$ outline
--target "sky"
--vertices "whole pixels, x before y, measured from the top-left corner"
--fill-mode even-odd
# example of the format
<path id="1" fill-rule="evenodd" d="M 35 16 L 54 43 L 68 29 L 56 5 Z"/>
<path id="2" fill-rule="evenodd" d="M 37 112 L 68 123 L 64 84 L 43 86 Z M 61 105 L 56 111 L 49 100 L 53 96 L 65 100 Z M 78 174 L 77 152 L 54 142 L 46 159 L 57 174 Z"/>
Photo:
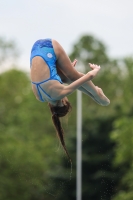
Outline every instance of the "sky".
<path id="1" fill-rule="evenodd" d="M 74 0 L 6 0 L 0 0 L 0 37 L 3 37 L 8 40 L 15 40 L 18 48 L 21 51 L 20 56 L 16 64 L 20 67 L 18 68 L 28 71 L 29 69 L 29 61 L 31 48 L 34 42 L 39 39 L 46 38 L 52 38 L 57 40 L 63 47 L 68 54 L 71 52 L 73 44 L 77 42 L 81 36 L 86 35 L 93 35 L 97 39 L 103 42 L 107 48 L 108 55 L 114 58 L 120 58 L 133 55 L 133 0 Z"/>

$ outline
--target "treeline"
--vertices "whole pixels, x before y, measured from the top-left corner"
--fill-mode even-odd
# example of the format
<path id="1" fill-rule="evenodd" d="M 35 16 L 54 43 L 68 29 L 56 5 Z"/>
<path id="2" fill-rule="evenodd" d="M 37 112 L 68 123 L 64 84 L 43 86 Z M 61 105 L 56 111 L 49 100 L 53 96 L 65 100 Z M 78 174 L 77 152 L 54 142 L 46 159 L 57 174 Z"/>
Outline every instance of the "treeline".
<path id="1" fill-rule="evenodd" d="M 31 85 L 29 77 L 26 73 L 18 70 L 13 69 L 0 74 L 0 199 L 5 200 L 51 200 L 55 199 L 60 200 L 76 200 L 76 93 L 73 93 L 69 98 L 73 108 L 71 113 L 68 118 L 62 119 L 63 126 L 65 130 L 65 135 L 66 145 L 73 162 L 72 177 L 70 181 L 71 171 L 70 165 L 58 141 L 54 128 L 52 124 L 51 117 L 47 103 L 43 104 L 36 100 L 31 90 Z M 70 57 L 72 61 L 76 58 L 78 59 L 78 65 L 82 66 L 85 72 L 90 70 L 87 63 L 93 63 L 100 64 L 102 69 L 98 75 L 93 81 L 95 85 L 101 87 L 112 103 L 107 107 L 102 107 L 98 105 L 90 98 L 83 94 L 83 137 L 82 145 L 83 149 L 82 166 L 82 199 L 85 200 L 133 200 L 133 177 L 132 173 L 133 169 L 133 163 L 132 159 L 133 155 L 132 147 L 133 139 L 133 103 L 132 98 L 133 94 L 132 90 L 133 70 L 133 58 L 113 59 L 109 58 L 105 45 L 101 42 L 92 36 L 84 35 L 74 44 Z M 0 49 L 3 49 L 4 40 L 0 40 Z M 5 41 L 6 47 L 7 49 L 9 44 Z M 14 52 L 14 46 L 10 49 Z"/>

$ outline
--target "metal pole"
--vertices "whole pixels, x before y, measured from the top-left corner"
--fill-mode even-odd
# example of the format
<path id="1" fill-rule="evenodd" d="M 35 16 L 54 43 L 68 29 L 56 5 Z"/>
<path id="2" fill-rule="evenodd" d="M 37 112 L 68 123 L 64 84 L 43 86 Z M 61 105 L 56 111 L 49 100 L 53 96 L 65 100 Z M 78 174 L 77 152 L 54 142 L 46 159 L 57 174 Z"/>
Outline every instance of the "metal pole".
<path id="1" fill-rule="evenodd" d="M 76 188 L 77 186 L 76 190 L 77 200 L 82 200 L 82 93 L 79 91 L 77 91 L 77 155 L 76 153 L 77 157 L 77 170 L 76 175 L 77 173 Z"/>

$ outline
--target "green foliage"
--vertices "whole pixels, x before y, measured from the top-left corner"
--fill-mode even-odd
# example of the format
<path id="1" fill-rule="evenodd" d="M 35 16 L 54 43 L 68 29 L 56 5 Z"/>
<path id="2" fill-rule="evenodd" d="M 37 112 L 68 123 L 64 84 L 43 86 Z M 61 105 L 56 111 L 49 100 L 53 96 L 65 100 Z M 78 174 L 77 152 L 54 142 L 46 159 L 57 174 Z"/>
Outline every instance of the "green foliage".
<path id="1" fill-rule="evenodd" d="M 105 45 L 102 42 L 90 35 L 85 35 L 81 37 L 77 43 L 75 43 L 73 47 L 72 52 L 69 56 L 70 56 L 71 60 L 74 60 L 76 58 L 78 60 L 78 64 L 84 67 L 86 67 L 88 63 L 94 63 L 102 65 L 105 64 L 109 63 L 110 60 L 108 56 L 107 57 L 106 49 Z M 87 68 L 86 71 L 89 71 Z"/>
<path id="2" fill-rule="evenodd" d="M 116 142 L 115 151 L 116 157 L 115 155 L 114 164 L 115 166 L 120 167 L 121 175 L 119 179 L 118 191 L 113 200 L 120 200 L 118 199 L 125 200 L 129 200 L 133 199 L 133 192 L 132 194 L 133 186 L 133 159 L 132 161 L 133 155 L 132 147 L 133 145 L 133 123 L 132 125 L 133 117 L 133 113 L 132 92 L 132 86 L 131 82 L 133 74 L 132 65 L 133 67 L 133 59 L 131 58 L 127 58 L 123 60 L 124 64 L 125 64 L 127 73 L 126 74 L 123 88 L 124 94 L 122 98 L 123 98 L 123 102 L 122 107 L 124 112 L 114 123 L 114 129 L 111 135 L 112 140 Z"/>
<path id="3" fill-rule="evenodd" d="M 111 61 L 106 54 L 106 50 L 103 44 L 91 36 L 85 36 L 74 46 L 74 50 L 71 55 L 71 59 L 77 58 L 81 65 L 87 66 L 87 62 L 97 63 L 101 64 L 101 68 L 103 63 L 104 65 L 103 70 L 101 70 L 100 74 L 93 80 L 94 84 L 102 88 L 105 93 L 111 101 L 111 105 L 107 107 L 102 107 L 98 105 L 86 95 L 83 95 L 83 104 L 82 108 L 83 116 L 83 125 L 82 136 L 83 140 L 82 145 L 83 149 L 82 166 L 83 167 L 82 172 L 82 198 L 85 200 L 91 199 L 98 200 L 100 199 L 105 200 L 110 200 L 111 196 L 115 193 L 115 187 L 118 181 L 118 170 L 112 163 L 114 157 L 114 153 L 113 149 L 115 144 L 115 142 L 110 139 L 110 134 L 113 129 L 113 124 L 117 117 L 121 115 L 122 111 L 121 104 L 122 100 L 120 95 L 122 95 L 121 92 L 118 96 L 118 92 L 121 88 L 123 86 L 121 78 L 121 70 L 116 60 Z M 76 149 L 76 136 L 72 131 L 76 132 L 76 127 L 74 124 L 76 121 L 69 120 L 69 132 L 71 136 L 67 137 L 68 142 L 67 143 L 68 149 L 73 162 L 73 169 L 72 180 L 69 184 L 65 184 L 65 189 L 66 193 L 62 193 L 58 196 L 58 200 L 64 199 L 64 200 L 76 198 L 76 155 L 75 157 Z M 88 52 L 91 52 L 94 57 L 90 58 Z M 75 113 L 76 107 L 75 103 L 72 104 Z M 58 174 L 56 179 L 55 177 L 55 182 L 59 181 L 58 180 Z M 63 162 L 64 167 L 67 165 Z M 102 59 L 100 55 L 104 55 Z"/>
<path id="4" fill-rule="evenodd" d="M 59 142 L 55 135 L 55 131 L 51 120 L 51 116 L 47 104 L 40 103 L 35 98 L 32 92 L 29 77 L 23 72 L 15 70 L 10 70 L 0 75 L 0 171 L 0 199 L 9 200 L 19 199 L 28 200 L 51 200 L 55 199 L 60 200 L 74 200 L 76 197 L 76 92 L 68 97 L 72 105 L 72 111 L 66 120 L 62 119 L 63 126 L 65 130 L 65 139 L 67 148 L 72 160 L 72 175 L 70 164 L 62 149 L 58 152 L 59 146 Z M 133 164 L 132 159 L 133 155 L 132 147 L 133 127 L 132 123 L 133 119 L 132 87 L 133 73 L 133 58 L 126 58 L 122 60 L 111 60 L 107 55 L 106 49 L 103 43 L 99 41 L 92 36 L 85 35 L 80 39 L 78 43 L 74 45 L 71 55 L 71 59 L 77 58 L 82 66 L 86 66 L 88 62 L 100 64 L 102 68 L 97 77 L 93 80 L 94 84 L 102 88 L 105 93 L 112 102 L 108 107 L 102 107 L 96 104 L 92 99 L 83 94 L 83 117 L 82 121 L 83 125 L 82 142 L 83 149 L 82 166 L 83 167 L 82 174 L 82 198 L 85 200 L 111 200 L 131 200 L 133 197 Z M 85 67 L 85 71 L 89 70 Z"/>
<path id="5" fill-rule="evenodd" d="M 74 50 L 71 55 L 71 59 L 78 58 L 81 65 L 87 65 L 87 62 L 97 63 L 101 64 L 102 69 L 100 73 L 93 81 L 96 85 L 102 88 L 105 93 L 109 98 L 111 100 L 111 104 L 107 107 L 101 107 L 95 104 L 91 99 L 84 95 L 83 96 L 83 130 L 82 134 L 83 140 L 82 144 L 83 148 L 82 168 L 83 166 L 82 175 L 83 176 L 82 183 L 82 198 L 85 200 L 91 199 L 98 200 L 100 199 L 105 200 L 109 200 L 115 196 L 115 200 L 122 196 L 126 199 L 123 194 L 128 193 L 126 197 L 130 196 L 129 200 L 132 199 L 132 194 L 131 189 L 133 188 L 131 184 L 133 181 L 129 181 L 132 176 L 131 173 L 125 176 L 124 176 L 131 166 L 131 171 L 132 173 L 132 162 L 130 166 L 129 162 L 132 157 L 131 142 L 132 141 L 128 142 L 131 138 L 126 139 L 127 134 L 127 126 L 131 128 L 132 126 L 132 117 L 129 122 L 130 126 L 126 125 L 122 120 L 123 127 L 119 131 L 117 135 L 119 135 L 119 140 L 116 139 L 112 140 L 111 136 L 113 131 L 117 131 L 114 125 L 117 121 L 123 117 L 128 121 L 128 117 L 131 117 L 133 112 L 132 105 L 132 87 L 131 83 L 132 77 L 132 58 L 127 58 L 121 61 L 113 60 L 106 59 L 101 61 L 101 55 L 103 47 L 93 62 L 85 52 L 86 58 L 81 52 L 87 51 L 91 50 L 95 56 L 95 48 L 90 48 L 88 43 L 81 38 L 78 44 L 74 46 Z M 72 180 L 70 184 L 65 184 L 65 197 L 63 193 L 58 196 L 58 200 L 65 199 L 63 200 L 71 199 L 75 199 L 76 191 L 76 165 L 75 154 L 76 136 L 72 135 L 68 140 L 68 148 L 73 161 L 73 179 L 75 179 L 75 182 Z M 122 167 L 120 162 L 116 165 L 113 164 L 115 158 L 115 154 L 118 155 L 123 157 L 125 161 Z M 122 150 L 116 148 L 121 140 L 123 141 Z M 121 182 L 121 177 L 124 177 L 125 184 L 120 185 L 119 182 Z M 130 195 L 127 191 L 127 185 L 130 185 Z M 126 135 L 121 137 L 121 131 L 125 131 Z M 90 39 L 89 35 L 82 38 Z M 74 109 L 76 109 L 75 104 L 72 104 Z M 70 120 L 69 124 L 72 128 L 71 121 Z M 130 151 L 131 151 L 129 155 L 125 155 Z M 130 128 L 130 137 L 132 133 Z M 125 140 L 127 141 L 124 147 Z M 129 144 L 130 148 L 126 146 Z M 54 181 L 57 182 L 58 178 Z M 126 160 L 125 156 L 128 158 Z M 100 63 L 103 62 L 103 65 Z M 125 148 L 127 151 L 126 153 Z"/>
<path id="6" fill-rule="evenodd" d="M 49 179 L 49 175 L 53 170 L 53 165 L 55 170 L 56 169 L 60 168 L 59 156 L 57 154 L 56 149 L 58 144 L 57 139 L 55 136 L 55 131 L 52 125 L 50 118 L 50 114 L 47 105 L 44 105 L 36 101 L 31 90 L 30 82 L 28 77 L 25 73 L 16 70 L 12 70 L 7 72 L 0 75 L 0 89 L 1 93 L 0 98 L 0 169 L 1 173 L 0 176 L 0 199 L 8 200 L 17 199 L 29 200 L 30 199 L 53 199 L 52 193 L 50 194 L 48 185 L 51 181 Z"/>
<path id="7" fill-rule="evenodd" d="M 119 191 L 113 199 L 114 200 L 118 199 L 125 200 L 129 200 L 133 199 L 133 195 L 132 191 L 133 187 L 133 163 L 132 159 L 133 155 L 132 149 L 133 143 L 133 124 L 132 126 L 133 117 L 129 117 L 127 116 L 117 119 L 114 125 L 114 130 L 112 134 L 112 139 L 117 142 L 117 145 L 115 149 L 116 153 L 116 156 L 114 161 L 114 165 L 119 166 L 122 173 L 122 175 L 119 180 L 119 188 L 118 186 Z"/>

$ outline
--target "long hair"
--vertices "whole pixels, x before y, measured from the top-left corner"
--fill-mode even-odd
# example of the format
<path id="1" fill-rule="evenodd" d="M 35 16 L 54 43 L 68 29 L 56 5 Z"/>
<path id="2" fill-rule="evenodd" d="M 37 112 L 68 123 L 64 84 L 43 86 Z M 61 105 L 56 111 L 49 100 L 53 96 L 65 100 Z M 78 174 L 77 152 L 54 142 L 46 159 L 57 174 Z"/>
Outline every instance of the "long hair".
<path id="1" fill-rule="evenodd" d="M 60 119 L 60 117 L 64 117 L 68 113 L 70 112 L 72 108 L 70 103 L 67 99 L 66 101 L 65 99 L 64 106 L 60 107 L 58 106 L 54 106 L 54 107 L 49 103 L 48 103 L 50 110 L 52 114 L 52 120 L 56 130 L 57 134 L 57 135 L 64 150 L 70 162 L 72 162 L 66 147 L 64 137 L 64 131 L 61 124 Z"/>

